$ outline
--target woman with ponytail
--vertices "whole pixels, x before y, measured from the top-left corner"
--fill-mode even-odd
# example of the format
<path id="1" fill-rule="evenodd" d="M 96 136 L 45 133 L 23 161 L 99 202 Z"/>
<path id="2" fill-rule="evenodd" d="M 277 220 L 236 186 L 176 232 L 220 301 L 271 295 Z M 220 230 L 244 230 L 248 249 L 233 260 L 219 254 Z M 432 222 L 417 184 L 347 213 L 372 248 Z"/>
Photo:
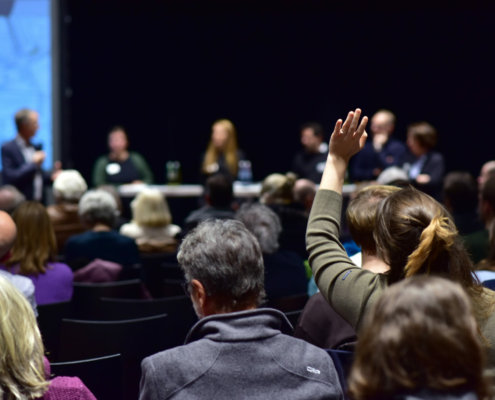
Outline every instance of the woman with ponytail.
<path id="1" fill-rule="evenodd" d="M 374 233 L 378 257 L 391 267 L 387 274 L 376 274 L 356 267 L 348 257 L 339 241 L 339 231 L 342 202 L 342 190 L 347 166 L 351 157 L 362 149 L 367 137 L 365 130 L 368 118 L 364 117 L 359 124 L 361 109 L 349 113 L 345 122 L 338 120 L 330 140 L 329 153 L 321 183 L 312 208 L 307 233 L 307 248 L 310 255 L 309 260 L 317 284 L 322 294 L 335 310 L 359 333 L 365 317 L 376 301 L 390 284 L 415 275 L 440 275 L 460 284 L 469 295 L 477 321 L 480 337 L 488 348 L 488 366 L 495 373 L 495 316 L 494 311 L 495 293 L 483 288 L 472 274 L 474 267 L 466 251 L 450 216 L 443 206 L 427 195 L 412 188 L 404 189 L 393 194 L 382 201 L 378 210 Z"/>

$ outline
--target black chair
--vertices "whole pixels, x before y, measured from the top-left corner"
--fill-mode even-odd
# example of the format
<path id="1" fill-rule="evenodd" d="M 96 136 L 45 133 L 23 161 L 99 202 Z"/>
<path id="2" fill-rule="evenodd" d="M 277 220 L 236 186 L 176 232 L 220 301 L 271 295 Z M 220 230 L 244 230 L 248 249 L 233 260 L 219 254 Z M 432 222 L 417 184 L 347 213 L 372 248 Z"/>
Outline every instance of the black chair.
<path id="1" fill-rule="evenodd" d="M 172 277 L 168 277 L 165 275 L 166 271 L 162 267 L 165 265 L 170 265 L 178 266 L 177 257 L 177 253 L 141 253 L 141 262 L 143 269 L 143 281 L 154 298 L 164 297 L 162 281 L 167 278 L 175 279 Z M 182 279 L 181 275 L 178 279 Z"/>
<path id="2" fill-rule="evenodd" d="M 163 274 L 163 279 L 181 280 L 185 280 L 184 272 L 183 272 L 181 268 L 178 264 L 173 264 L 165 263 L 160 266 L 162 268 Z"/>
<path id="3" fill-rule="evenodd" d="M 103 283 L 78 283 L 74 282 L 73 302 L 73 317 L 80 319 L 98 319 L 100 298 L 104 297 L 111 298 L 142 298 L 142 292 L 140 280 L 136 279 L 134 280 Z"/>
<path id="4" fill-rule="evenodd" d="M 122 354 L 122 372 L 124 381 L 123 390 L 125 400 L 138 398 L 141 373 L 141 363 L 144 358 L 164 350 L 168 348 L 168 318 L 166 314 L 153 317 L 133 320 L 119 321 L 96 321 L 62 320 L 62 337 L 60 355 L 61 361 L 75 361 L 83 359 L 102 357 L 118 353 Z"/>
<path id="5" fill-rule="evenodd" d="M 156 264 L 165 263 L 174 264 L 178 264 L 177 257 L 178 252 L 159 252 L 155 253 L 151 252 L 150 253 L 146 252 L 141 252 L 140 254 L 143 265 Z"/>
<path id="6" fill-rule="evenodd" d="M 269 299 L 264 307 L 272 308 L 276 309 L 284 313 L 301 310 L 304 308 L 309 298 L 306 292 L 302 294 L 292 296 L 274 299 Z"/>
<path id="7" fill-rule="evenodd" d="M 299 319 L 303 311 L 304 310 L 296 310 L 298 311 L 294 311 L 285 313 L 285 315 L 293 327 L 294 328 L 297 326 Z"/>
<path id="8" fill-rule="evenodd" d="M 63 302 L 41 305 L 37 305 L 38 315 L 37 319 L 39 330 L 40 330 L 47 356 L 50 361 L 57 361 L 58 359 L 62 319 L 71 317 L 71 301 Z"/>
<path id="9" fill-rule="evenodd" d="M 336 350 L 327 349 L 326 351 L 332 359 L 336 369 L 342 389 L 344 393 L 344 399 L 349 400 L 347 393 L 347 379 L 352 365 L 354 360 L 354 353 L 346 351 Z"/>
<path id="10" fill-rule="evenodd" d="M 110 356 L 85 360 L 59 363 L 54 363 L 50 364 L 52 377 L 63 376 L 78 377 L 88 388 L 98 400 L 120 400 L 123 398 L 122 389 L 123 384 L 122 373 L 122 358 L 120 354 Z"/>
<path id="11" fill-rule="evenodd" d="M 102 298 L 100 308 L 100 316 L 102 320 L 123 320 L 143 318 L 163 314 L 167 314 L 169 318 L 169 326 L 174 328 L 169 331 L 169 347 L 173 347 L 183 345 L 188 332 L 198 320 L 192 305 L 191 299 L 187 296 L 180 296 L 176 297 L 172 297 L 149 300 L 119 299 Z"/>
<path id="12" fill-rule="evenodd" d="M 118 279 L 120 281 L 124 281 L 138 279 L 142 279 L 143 269 L 140 264 L 137 264 L 132 266 L 124 267 L 121 272 Z"/>

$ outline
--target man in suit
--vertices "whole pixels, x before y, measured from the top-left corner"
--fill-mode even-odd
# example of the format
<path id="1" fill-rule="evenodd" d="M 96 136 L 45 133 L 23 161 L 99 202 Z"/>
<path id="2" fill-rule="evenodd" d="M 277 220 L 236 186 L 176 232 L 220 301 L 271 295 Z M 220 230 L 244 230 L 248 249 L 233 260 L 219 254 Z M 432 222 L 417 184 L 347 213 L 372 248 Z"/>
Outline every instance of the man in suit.
<path id="1" fill-rule="evenodd" d="M 31 140 L 35 135 L 39 127 L 39 116 L 37 112 L 29 109 L 21 109 L 15 115 L 15 122 L 18 134 L 15 139 L 2 145 L 1 149 L 3 176 L 4 184 L 9 184 L 14 186 L 25 196 L 27 200 L 33 200 L 42 201 L 43 197 L 43 189 L 45 184 L 50 184 L 57 174 L 60 169 L 60 164 L 58 161 L 55 166 L 55 173 L 51 176 L 40 168 L 46 157 L 45 152 L 41 150 L 41 145 L 32 145 Z"/>

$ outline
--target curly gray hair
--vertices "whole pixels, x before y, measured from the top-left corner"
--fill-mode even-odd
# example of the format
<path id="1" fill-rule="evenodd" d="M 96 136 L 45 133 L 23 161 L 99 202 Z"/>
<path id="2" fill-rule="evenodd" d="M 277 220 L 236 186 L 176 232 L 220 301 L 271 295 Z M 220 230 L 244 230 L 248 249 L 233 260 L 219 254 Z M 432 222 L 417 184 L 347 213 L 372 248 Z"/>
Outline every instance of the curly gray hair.
<path id="1" fill-rule="evenodd" d="M 113 196 L 107 192 L 102 190 L 90 190 L 82 196 L 79 202 L 79 215 L 82 222 L 90 226 L 93 226 L 98 223 L 111 227 L 113 226 L 116 218 L 119 214 L 117 203 Z"/>

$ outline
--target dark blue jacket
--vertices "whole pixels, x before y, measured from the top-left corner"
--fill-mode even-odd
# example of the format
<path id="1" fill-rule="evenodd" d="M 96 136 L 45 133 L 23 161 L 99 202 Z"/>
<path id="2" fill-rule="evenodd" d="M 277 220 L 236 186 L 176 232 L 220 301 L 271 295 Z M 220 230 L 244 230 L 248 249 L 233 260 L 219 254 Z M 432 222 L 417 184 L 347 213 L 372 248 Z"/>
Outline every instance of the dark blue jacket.
<path id="1" fill-rule="evenodd" d="M 400 141 L 390 137 L 389 139 L 380 152 L 376 152 L 373 147 L 372 141 L 371 137 L 366 143 L 363 149 L 355 155 L 351 167 L 351 179 L 355 181 L 365 181 L 377 179 L 377 177 L 373 175 L 373 170 L 377 168 L 383 170 L 392 166 L 399 166 L 406 152 L 406 145 Z"/>
<path id="2" fill-rule="evenodd" d="M 27 163 L 16 141 L 12 140 L 3 144 L 1 148 L 3 179 L 3 184 L 9 184 L 14 186 L 22 193 L 23 193 L 27 200 L 32 200 L 34 196 L 34 178 L 37 171 L 40 171 L 40 167 L 34 163 Z M 43 179 L 45 184 L 50 182 L 50 178 L 47 173 L 43 173 Z M 41 145 L 33 145 L 37 151 L 41 150 Z"/>
<path id="3" fill-rule="evenodd" d="M 431 150 L 426 156 L 427 158 L 419 174 L 425 174 L 430 176 L 430 181 L 428 184 L 422 185 L 415 183 L 415 187 L 433 197 L 438 201 L 442 201 L 442 188 L 445 171 L 445 164 L 444 157 L 439 153 Z M 417 161 L 417 158 L 408 152 L 404 157 L 402 164 L 402 168 L 408 172 L 413 163 Z"/>

